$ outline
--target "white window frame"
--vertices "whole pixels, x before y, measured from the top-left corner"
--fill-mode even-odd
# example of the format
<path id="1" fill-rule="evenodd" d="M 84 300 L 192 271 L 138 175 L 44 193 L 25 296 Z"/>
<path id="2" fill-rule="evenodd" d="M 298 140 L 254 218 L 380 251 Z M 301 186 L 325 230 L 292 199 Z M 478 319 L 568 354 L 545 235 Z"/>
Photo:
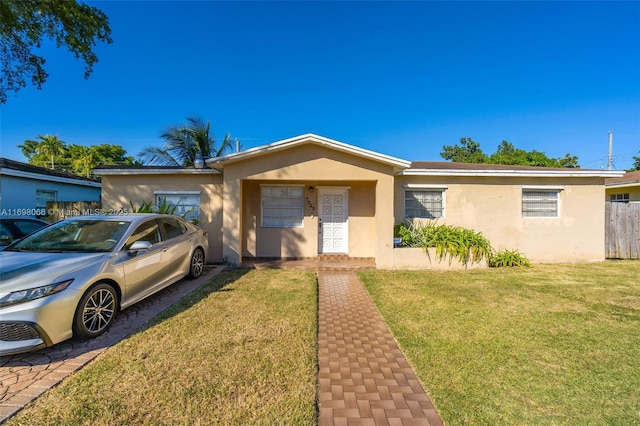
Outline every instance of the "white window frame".
<path id="1" fill-rule="evenodd" d="M 617 194 L 610 194 L 609 196 L 609 200 L 610 202 L 614 202 L 629 203 L 630 201 L 629 193 L 619 193 Z"/>
<path id="2" fill-rule="evenodd" d="M 40 209 L 42 208 L 46 208 L 46 205 L 47 201 L 56 201 L 58 196 L 57 191 L 53 190 L 40 189 L 36 189 L 36 208 Z M 52 198 L 46 198 L 46 201 L 45 199 L 43 204 L 42 202 L 43 198 L 41 195 L 46 194 L 52 196 Z"/>
<path id="3" fill-rule="evenodd" d="M 561 211 L 561 199 L 560 194 L 564 187 L 562 186 L 523 186 L 521 193 L 521 216 L 525 219 L 556 219 L 560 217 Z M 527 201 L 539 201 L 546 203 L 555 202 L 555 209 L 546 208 L 543 206 L 532 206 L 524 207 Z M 539 200 L 525 200 L 525 193 L 531 194 L 537 193 L 543 198 Z M 552 214 L 538 215 L 532 215 L 536 212 L 552 212 Z M 553 197 L 549 196 L 552 192 L 555 196 Z M 542 195 L 547 192 L 546 196 Z"/>
<path id="4" fill-rule="evenodd" d="M 286 185 L 265 184 L 261 185 L 261 226 L 265 228 L 298 228 L 303 227 L 304 219 L 304 197 L 305 189 L 304 185 Z"/>
<path id="5" fill-rule="evenodd" d="M 159 207 L 161 204 L 163 198 L 169 198 L 169 204 L 177 206 L 174 215 L 179 216 L 184 216 L 185 220 L 199 222 L 200 218 L 200 210 L 201 198 L 200 200 L 201 191 L 154 191 L 155 199 L 155 205 Z M 192 202 L 197 198 L 197 203 L 193 202 L 189 203 L 182 203 L 181 205 L 182 199 L 176 203 L 170 198 L 179 198 L 192 198 Z"/>
<path id="6" fill-rule="evenodd" d="M 427 219 L 444 219 L 446 216 L 446 194 L 447 186 L 441 185 L 408 184 L 404 186 L 404 197 L 403 214 L 405 218 L 410 219 L 416 218 Z M 411 216 L 407 215 L 407 192 L 439 192 L 441 197 L 441 203 L 440 216 L 436 216 L 423 205 L 424 210 L 430 213 L 427 215 Z"/>

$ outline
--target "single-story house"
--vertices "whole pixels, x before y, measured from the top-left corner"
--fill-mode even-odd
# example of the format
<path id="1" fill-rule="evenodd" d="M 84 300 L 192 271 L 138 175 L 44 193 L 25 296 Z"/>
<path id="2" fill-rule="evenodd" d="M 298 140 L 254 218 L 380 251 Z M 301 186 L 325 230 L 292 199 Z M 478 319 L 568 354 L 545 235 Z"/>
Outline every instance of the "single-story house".
<path id="1" fill-rule="evenodd" d="M 101 183 L 97 180 L 80 176 L 62 171 L 49 169 L 5 158 L 0 158 L 0 211 L 1 215 L 46 216 L 47 201 L 100 201 L 101 193 Z"/>
<path id="2" fill-rule="evenodd" d="M 178 205 L 209 232 L 212 260 L 240 264 L 243 259 L 311 258 L 326 254 L 344 254 L 356 258 L 373 258 L 379 269 L 401 268 L 394 251 L 393 236 L 393 227 L 407 218 L 418 220 L 436 219 L 439 223 L 461 226 L 484 234 L 496 249 L 516 249 L 535 262 L 572 262 L 604 260 L 604 178 L 620 176 L 621 172 L 601 170 L 562 169 L 440 162 L 411 162 L 312 134 L 300 136 L 206 160 L 203 168 L 136 166 L 101 166 L 94 171 L 102 177 L 102 208 L 113 209 L 129 208 L 130 204 L 165 201 Z"/>
<path id="3" fill-rule="evenodd" d="M 640 170 L 636 171 L 628 172 L 621 176 L 608 178 L 605 181 L 606 197 L 606 201 L 630 203 L 640 203 Z"/>

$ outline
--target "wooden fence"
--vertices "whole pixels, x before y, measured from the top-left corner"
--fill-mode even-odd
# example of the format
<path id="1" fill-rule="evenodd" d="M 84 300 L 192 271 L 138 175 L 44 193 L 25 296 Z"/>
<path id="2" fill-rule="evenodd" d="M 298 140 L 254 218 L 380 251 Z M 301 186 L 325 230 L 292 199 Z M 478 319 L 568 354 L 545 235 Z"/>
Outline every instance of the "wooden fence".
<path id="1" fill-rule="evenodd" d="M 47 215 L 45 219 L 48 223 L 53 223 L 66 218 L 74 216 L 87 215 L 91 215 L 99 213 L 101 208 L 101 202 L 81 201 L 70 201 L 66 202 L 60 201 L 47 201 Z"/>
<path id="2" fill-rule="evenodd" d="M 606 258 L 615 259 L 640 259 L 640 203 L 607 202 L 605 211 L 606 225 Z"/>

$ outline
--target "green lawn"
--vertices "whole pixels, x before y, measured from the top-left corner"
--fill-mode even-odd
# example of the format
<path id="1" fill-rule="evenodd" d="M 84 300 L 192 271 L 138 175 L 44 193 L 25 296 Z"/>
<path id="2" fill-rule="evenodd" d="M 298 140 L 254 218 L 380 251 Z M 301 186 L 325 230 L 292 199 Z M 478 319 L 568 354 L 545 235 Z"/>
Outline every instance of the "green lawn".
<path id="1" fill-rule="evenodd" d="M 41 397 L 11 420 L 7 425 L 217 425 L 276 424 L 307 425 L 316 424 L 316 383 L 317 287 L 314 273 L 300 271 L 264 271 L 223 272 L 210 283 L 156 320 L 152 326 L 110 348 L 93 362 Z"/>
<path id="2" fill-rule="evenodd" d="M 525 269 L 494 269 L 452 272 L 408 272 L 370 271 L 359 273 L 447 425 L 640 425 L 640 262 L 610 262 L 576 265 L 539 265 Z M 24 409 L 7 425 L 234 425 L 257 424 L 316 425 L 317 288 L 314 273 L 289 270 L 225 271 L 207 285 L 156 320 L 149 328 L 115 345 L 86 367 Z"/>
<path id="3" fill-rule="evenodd" d="M 640 262 L 612 262 L 575 265 L 538 265 L 529 269 L 497 269 L 451 272 L 363 272 L 360 276 L 405 353 L 447 425 L 479 424 L 486 425 L 640 425 Z"/>

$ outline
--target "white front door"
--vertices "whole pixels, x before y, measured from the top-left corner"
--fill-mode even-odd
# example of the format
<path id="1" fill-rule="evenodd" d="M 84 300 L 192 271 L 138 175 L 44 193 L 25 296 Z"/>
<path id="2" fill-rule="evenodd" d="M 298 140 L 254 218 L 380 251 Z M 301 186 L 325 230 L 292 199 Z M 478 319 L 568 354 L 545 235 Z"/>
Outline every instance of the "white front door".
<path id="1" fill-rule="evenodd" d="M 318 190 L 319 204 L 319 253 L 348 253 L 348 189 L 344 188 L 322 188 Z"/>

